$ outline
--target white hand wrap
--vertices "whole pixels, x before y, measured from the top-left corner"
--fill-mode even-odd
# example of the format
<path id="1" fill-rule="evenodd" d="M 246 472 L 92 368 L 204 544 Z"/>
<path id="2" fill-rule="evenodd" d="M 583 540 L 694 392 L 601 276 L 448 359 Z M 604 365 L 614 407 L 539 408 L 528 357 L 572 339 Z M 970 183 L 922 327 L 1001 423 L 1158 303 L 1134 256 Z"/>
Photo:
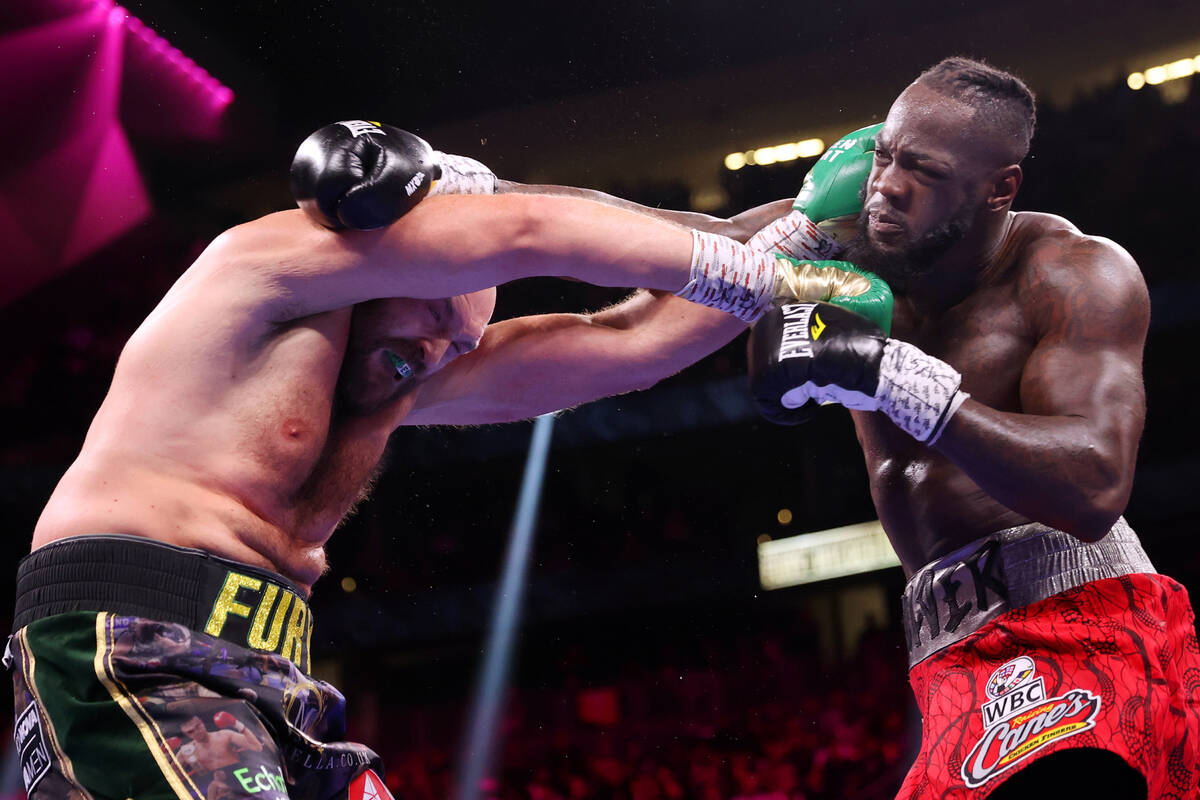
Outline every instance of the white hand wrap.
<path id="1" fill-rule="evenodd" d="M 799 260 L 826 260 L 835 258 L 841 252 L 841 248 L 833 237 L 825 233 L 802 212 L 794 209 L 790 214 L 779 219 L 757 232 L 746 244 L 753 249 L 764 252 L 777 252 Z"/>
<path id="2" fill-rule="evenodd" d="M 435 151 L 434 155 L 441 165 L 442 175 L 431 188 L 429 195 L 460 194 L 492 195 L 496 193 L 497 177 L 487 166 L 472 158 Z"/>
<path id="3" fill-rule="evenodd" d="M 689 282 L 676 294 L 684 299 L 727 312 L 747 322 L 753 322 L 761 316 L 772 298 L 776 281 L 776 257 L 765 252 L 755 251 L 729 238 L 692 229 L 693 247 Z"/>
<path id="4" fill-rule="evenodd" d="M 951 366 L 908 343 L 889 338 L 885 345 L 875 397 L 881 410 L 897 425 L 919 441 L 932 444 L 938 439 L 952 416 L 970 395 L 960 390 L 961 375 Z"/>

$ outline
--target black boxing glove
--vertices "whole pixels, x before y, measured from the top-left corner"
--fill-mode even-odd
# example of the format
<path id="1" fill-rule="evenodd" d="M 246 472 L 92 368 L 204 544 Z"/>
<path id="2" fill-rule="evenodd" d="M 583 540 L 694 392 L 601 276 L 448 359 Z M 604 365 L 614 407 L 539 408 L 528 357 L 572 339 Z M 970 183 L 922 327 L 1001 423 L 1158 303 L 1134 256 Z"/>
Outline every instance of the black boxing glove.
<path id="1" fill-rule="evenodd" d="M 852 409 L 884 412 L 893 422 L 920 441 L 932 444 L 940 436 L 948 422 L 969 395 L 960 389 L 961 375 L 950 366 L 906 342 L 888 338 L 877 324 L 855 313 L 830 303 L 777 303 L 754 325 L 749 344 L 749 367 L 752 395 L 761 413 L 769 420 L 792 424 L 789 414 L 811 399 L 819 403 L 837 403 Z"/>
<path id="2" fill-rule="evenodd" d="M 290 173 L 291 191 L 300 208 L 322 225 L 334 229 L 372 230 L 391 224 L 406 213 L 428 194 L 433 184 L 443 174 L 438 157 L 426 141 L 415 135 L 389 125 L 360 120 L 350 120 L 325 126 L 310 135 L 300 146 L 293 160 Z"/>

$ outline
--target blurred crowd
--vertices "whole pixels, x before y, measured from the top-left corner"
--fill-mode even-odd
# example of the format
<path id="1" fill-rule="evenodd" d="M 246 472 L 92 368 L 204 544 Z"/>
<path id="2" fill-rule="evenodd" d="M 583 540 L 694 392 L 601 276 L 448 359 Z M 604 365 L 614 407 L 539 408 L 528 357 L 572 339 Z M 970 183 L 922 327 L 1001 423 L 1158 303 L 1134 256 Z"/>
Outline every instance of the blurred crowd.
<path id="1" fill-rule="evenodd" d="M 652 610 L 654 634 L 593 630 L 580 595 L 608 593 L 638 607 L 647 582 L 681 598 L 704 588 L 687 559 L 735 574 L 743 587 L 755 579 L 751 542 L 757 533 L 779 533 L 776 512 L 787 503 L 804 504 L 807 529 L 859 521 L 871 512 L 855 448 L 824 444 L 850 435 L 844 416 L 828 416 L 828 425 L 810 426 L 803 444 L 783 453 L 749 423 L 680 436 L 655 435 L 553 453 L 547 480 L 532 580 L 559 579 L 533 610 L 561 612 L 554 627 L 530 631 L 504 719 L 504 750 L 486 786 L 491 798 L 664 800 L 874 798 L 892 797 L 918 742 L 897 626 L 868 630 L 852 658 L 833 664 L 816 659 L 813 627 L 802 621 L 664 636 L 666 611 Z M 348 669 L 352 732 L 381 750 L 396 797 L 432 800 L 450 796 L 464 716 L 466 679 L 452 682 L 420 648 L 458 626 L 455 610 L 472 601 L 485 613 L 502 555 L 528 433 L 482 465 L 462 456 L 461 440 L 403 431 L 376 493 L 388 501 L 367 503 L 330 544 L 332 573 L 319 587 L 317 617 L 344 636 L 340 615 L 362 614 L 363 602 L 377 603 L 364 629 L 395 625 L 390 641 L 409 641 L 411 652 L 358 651 Z M 1043 107 L 1017 207 L 1063 214 L 1089 233 L 1111 237 L 1131 251 L 1146 275 L 1155 307 L 1145 369 L 1150 410 L 1140 461 L 1151 468 L 1194 457 L 1194 438 L 1177 432 L 1200 386 L 1183 353 L 1200 324 L 1189 298 L 1200 299 L 1190 228 L 1200 164 L 1200 90 L 1172 103 L 1150 88 L 1136 93 L 1116 83 L 1063 109 Z M 0 358 L 0 510 L 12 528 L 10 565 L 23 554 L 42 502 L 78 449 L 127 337 L 210 238 L 239 219 L 228 210 L 178 196 L 153 219 L 69 274 L 35 292 L 0 317 L 0 331 L 12 344 Z M 792 194 L 811 161 L 725 174 L 730 212 Z M 601 290 L 534 281 L 501 298 L 501 315 L 553 308 L 593 307 L 616 297 Z M 689 385 L 734 377 L 743 370 L 742 355 L 733 347 L 672 381 Z M 398 596 L 421 598 L 448 586 L 463 589 L 419 610 L 442 613 L 442 628 L 408 628 Z M 680 205 L 687 197 L 678 185 L 601 187 L 650 205 Z M 697 497 L 687 486 L 691 469 L 730 469 L 729 495 Z M 397 658 L 432 669 L 428 691 L 413 691 Z M 468 676 L 479 654 L 475 644 L 455 663 Z M 1187 584 L 1200 568 L 1193 557 L 1178 575 Z M 325 639 L 313 645 L 330 655 L 345 642 Z"/>
<path id="2" fill-rule="evenodd" d="M 773 619 L 770 624 L 749 622 L 740 633 L 683 639 L 679 635 L 627 641 L 613 653 L 605 640 L 552 641 L 528 648 L 501 727 L 504 744 L 498 765 L 484 781 L 486 796 L 508 800 L 625 800 L 721 800 L 809 800 L 853 797 L 864 800 L 894 796 L 916 745 L 900 640 L 894 632 L 869 627 L 850 660 L 822 665 L 816 654 L 816 634 L 797 618 L 790 623 Z M 388 769 L 387 782 L 397 797 L 434 800 L 452 796 L 465 703 L 451 699 L 434 706 L 368 695 L 369 702 L 382 701 L 357 728 L 375 741 Z"/>

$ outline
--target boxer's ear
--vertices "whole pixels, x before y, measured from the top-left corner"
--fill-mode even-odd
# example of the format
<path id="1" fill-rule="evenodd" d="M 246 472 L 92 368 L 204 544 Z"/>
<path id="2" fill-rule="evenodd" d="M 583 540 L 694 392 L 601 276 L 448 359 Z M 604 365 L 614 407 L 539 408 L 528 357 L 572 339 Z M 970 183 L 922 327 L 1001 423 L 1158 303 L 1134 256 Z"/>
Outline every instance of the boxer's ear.
<path id="1" fill-rule="evenodd" d="M 993 172 L 990 177 L 989 190 L 985 201 L 989 211 L 1007 211 L 1013 202 L 1022 182 L 1023 174 L 1020 165 L 1013 164 L 1001 168 Z"/>

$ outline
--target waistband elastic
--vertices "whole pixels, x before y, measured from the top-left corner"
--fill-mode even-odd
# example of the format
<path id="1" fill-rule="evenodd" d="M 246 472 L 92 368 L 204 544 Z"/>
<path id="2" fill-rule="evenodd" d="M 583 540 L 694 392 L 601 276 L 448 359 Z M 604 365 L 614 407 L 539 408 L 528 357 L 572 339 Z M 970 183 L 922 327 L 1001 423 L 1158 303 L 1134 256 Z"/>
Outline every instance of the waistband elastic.
<path id="1" fill-rule="evenodd" d="M 312 617 L 301 590 L 285 578 L 266 570 L 216 556 L 201 550 L 171 545 L 136 536 L 109 534 L 76 536 L 56 541 L 37 549 L 23 559 L 18 568 L 14 627 L 16 631 L 44 617 L 75 611 L 107 612 L 175 623 L 254 650 L 281 654 L 308 673 Z"/>
<path id="2" fill-rule="evenodd" d="M 974 541 L 917 571 L 909 580 L 902 595 L 902 613 L 910 667 L 972 633 L 991 620 L 1012 609 L 1021 608 L 1090 581 L 1137 573 L 1156 573 L 1135 532 L 1122 517 L 1102 539 L 1088 544 L 1069 534 L 1034 523 L 1001 530 Z"/>

